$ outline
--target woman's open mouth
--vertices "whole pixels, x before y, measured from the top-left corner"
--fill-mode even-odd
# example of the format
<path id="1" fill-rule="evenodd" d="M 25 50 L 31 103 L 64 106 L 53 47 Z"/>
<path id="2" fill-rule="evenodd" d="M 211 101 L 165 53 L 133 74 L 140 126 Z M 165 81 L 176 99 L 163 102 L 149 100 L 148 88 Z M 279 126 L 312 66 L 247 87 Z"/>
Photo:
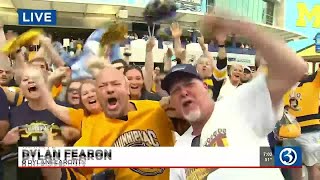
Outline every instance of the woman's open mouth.
<path id="1" fill-rule="evenodd" d="M 94 100 L 91 100 L 90 99 L 89 104 L 94 104 L 98 101 Z"/>

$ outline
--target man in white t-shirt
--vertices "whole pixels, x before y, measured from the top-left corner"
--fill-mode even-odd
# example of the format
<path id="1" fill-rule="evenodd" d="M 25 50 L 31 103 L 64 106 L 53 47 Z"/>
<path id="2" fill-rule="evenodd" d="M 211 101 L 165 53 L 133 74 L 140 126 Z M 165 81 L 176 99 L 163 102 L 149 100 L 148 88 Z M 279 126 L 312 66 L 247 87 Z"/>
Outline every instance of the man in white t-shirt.
<path id="1" fill-rule="evenodd" d="M 307 67 L 302 59 L 295 54 L 285 43 L 272 38 L 272 36 L 257 29 L 255 25 L 247 22 L 236 21 L 224 18 L 218 18 L 211 15 L 207 15 L 204 20 L 205 28 L 203 32 L 208 33 L 215 29 L 214 33 L 226 33 L 228 34 L 237 33 L 244 37 L 248 38 L 260 52 L 268 64 L 268 76 L 262 75 L 258 76 L 251 82 L 239 87 L 233 94 L 216 103 L 210 98 L 207 92 L 207 87 L 203 82 L 192 65 L 184 64 L 174 66 L 164 79 L 162 83 L 162 89 L 166 90 L 170 95 L 170 104 L 176 108 L 177 113 L 190 123 L 193 130 L 191 135 L 196 136 L 201 135 L 200 146 L 220 147 L 233 146 L 239 147 L 243 146 L 247 148 L 250 146 L 255 147 L 268 146 L 267 135 L 272 131 L 277 120 L 275 116 L 274 109 L 278 108 L 283 96 L 304 74 L 307 70 Z M 197 174 L 198 170 L 185 169 L 186 179 L 203 179 L 203 178 L 224 180 L 227 179 L 244 179 L 248 180 L 255 179 L 272 179 L 274 180 L 283 179 L 279 169 L 213 169 L 201 170 L 201 175 Z M 212 34 L 212 39 L 217 35 Z M 258 158 L 256 157 L 247 157 L 250 158 Z"/>

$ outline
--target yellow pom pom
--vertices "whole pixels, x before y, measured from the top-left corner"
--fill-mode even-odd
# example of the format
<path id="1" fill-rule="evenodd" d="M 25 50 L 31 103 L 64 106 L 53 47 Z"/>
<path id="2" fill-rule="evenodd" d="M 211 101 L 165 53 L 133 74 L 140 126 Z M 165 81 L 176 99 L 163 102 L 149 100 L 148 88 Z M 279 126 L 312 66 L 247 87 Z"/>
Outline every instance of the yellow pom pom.
<path id="1" fill-rule="evenodd" d="M 128 28 L 126 24 L 117 23 L 112 25 L 108 28 L 108 31 L 103 34 L 101 41 L 101 46 L 103 46 L 107 44 L 109 45 L 117 43 L 123 41 L 128 32 Z"/>
<path id="2" fill-rule="evenodd" d="M 43 30 L 41 29 L 32 29 L 24 33 L 17 38 L 17 43 L 18 43 L 20 47 L 28 45 L 37 45 L 39 44 L 39 40 L 38 39 L 41 34 L 43 34 Z"/>
<path id="3" fill-rule="evenodd" d="M 17 43 L 16 39 L 14 39 L 12 40 L 7 42 L 1 50 L 1 51 L 7 55 L 8 55 L 15 52 L 19 47 L 19 45 Z"/>

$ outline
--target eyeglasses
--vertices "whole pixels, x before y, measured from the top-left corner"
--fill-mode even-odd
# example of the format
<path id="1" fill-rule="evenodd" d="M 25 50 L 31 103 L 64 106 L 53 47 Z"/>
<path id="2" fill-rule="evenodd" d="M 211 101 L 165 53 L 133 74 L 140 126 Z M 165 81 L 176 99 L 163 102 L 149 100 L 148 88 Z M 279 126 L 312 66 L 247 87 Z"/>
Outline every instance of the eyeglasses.
<path id="1" fill-rule="evenodd" d="M 79 90 L 80 89 L 70 88 L 68 89 L 68 93 L 76 92 L 76 94 Z"/>
<path id="2" fill-rule="evenodd" d="M 197 135 L 199 136 L 194 137 L 191 144 L 191 147 L 199 147 L 200 145 L 200 143 L 201 135 Z"/>

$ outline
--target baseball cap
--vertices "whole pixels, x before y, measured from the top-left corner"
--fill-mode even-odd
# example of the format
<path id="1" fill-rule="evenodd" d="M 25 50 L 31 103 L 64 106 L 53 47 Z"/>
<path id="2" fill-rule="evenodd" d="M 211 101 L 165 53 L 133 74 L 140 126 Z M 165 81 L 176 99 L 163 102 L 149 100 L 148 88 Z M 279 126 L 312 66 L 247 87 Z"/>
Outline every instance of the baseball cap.
<path id="1" fill-rule="evenodd" d="M 245 70 L 249 71 L 250 74 L 252 72 L 250 67 L 246 66 L 244 68 L 244 72 Z"/>
<path id="2" fill-rule="evenodd" d="M 196 69 L 193 65 L 189 64 L 177 64 L 176 66 L 172 67 L 170 71 L 167 74 L 161 83 L 161 88 L 166 91 L 169 92 L 171 86 L 179 80 L 183 79 L 183 77 L 188 77 L 195 78 L 201 80 L 201 78 L 198 73 Z"/>

